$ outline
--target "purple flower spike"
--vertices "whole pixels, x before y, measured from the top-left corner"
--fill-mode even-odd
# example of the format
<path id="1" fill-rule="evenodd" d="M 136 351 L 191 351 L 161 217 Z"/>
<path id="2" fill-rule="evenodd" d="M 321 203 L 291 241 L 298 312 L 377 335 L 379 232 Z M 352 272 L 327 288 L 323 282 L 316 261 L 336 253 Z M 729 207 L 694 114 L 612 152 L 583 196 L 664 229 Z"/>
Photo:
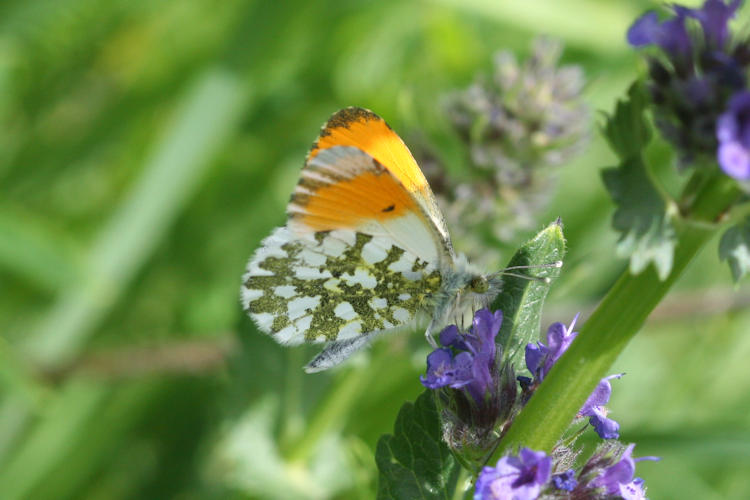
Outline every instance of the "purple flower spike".
<path id="1" fill-rule="evenodd" d="M 500 459 L 495 467 L 484 467 L 477 480 L 474 500 L 496 500 L 503 499 L 526 500 L 533 500 L 537 498 L 542 488 L 550 478 L 552 459 L 543 452 L 537 452 L 524 447 L 520 452 L 518 457 L 512 456 L 507 456 Z"/>
<path id="2" fill-rule="evenodd" d="M 488 393 L 495 390 L 494 378 L 496 351 L 495 339 L 502 323 L 502 311 L 492 313 L 487 308 L 476 312 L 469 332 L 463 335 L 454 324 L 442 330 L 439 336 L 440 343 L 445 347 L 434 350 L 427 358 L 427 374 L 419 378 L 425 387 L 433 389 L 447 386 L 456 389 L 462 388 L 468 392 L 477 404 L 482 404 Z"/>
<path id="3" fill-rule="evenodd" d="M 617 374 L 602 379 L 579 412 L 579 416 L 589 416 L 589 423 L 592 425 L 599 436 L 604 439 L 615 439 L 619 437 L 619 424 L 614 420 L 607 418 L 607 410 L 604 405 L 609 401 L 612 389 L 609 380 L 613 378 L 620 378 L 623 374 Z"/>
<path id="4" fill-rule="evenodd" d="M 643 488 L 643 480 L 639 478 L 634 478 L 635 468 L 635 462 L 643 460 L 658 460 L 658 457 L 644 457 L 637 459 L 632 459 L 632 452 L 635 445 L 632 444 L 628 446 L 618 462 L 602 471 L 599 476 L 592 481 L 591 486 L 598 488 L 604 488 L 608 495 L 618 495 L 627 500 L 645 500 L 645 492 Z"/>
<path id="5" fill-rule="evenodd" d="M 718 156 L 719 165 L 727 175 L 740 180 L 750 180 L 750 92 L 743 91 L 730 98 L 727 111 L 720 116 L 717 122 L 717 137 L 719 141 Z"/>
<path id="6" fill-rule="evenodd" d="M 679 167 L 706 165 L 703 159 L 716 156 L 721 167 L 729 176 L 742 180 L 750 180 L 750 137 L 731 130 L 744 128 L 750 117 L 741 108 L 741 99 L 730 103 L 731 96 L 745 92 L 748 72 L 750 68 L 750 40 L 742 34 L 732 33 L 729 22 L 736 14 L 743 0 L 705 0 L 699 9 L 671 4 L 667 17 L 660 21 L 656 12 L 647 12 L 633 23 L 627 33 L 628 42 L 637 49 L 648 46 L 656 48 L 645 53 L 649 66 L 649 76 L 646 83 L 654 110 L 655 123 L 665 138 L 677 149 Z M 716 131 L 719 141 L 709 131 Z"/>

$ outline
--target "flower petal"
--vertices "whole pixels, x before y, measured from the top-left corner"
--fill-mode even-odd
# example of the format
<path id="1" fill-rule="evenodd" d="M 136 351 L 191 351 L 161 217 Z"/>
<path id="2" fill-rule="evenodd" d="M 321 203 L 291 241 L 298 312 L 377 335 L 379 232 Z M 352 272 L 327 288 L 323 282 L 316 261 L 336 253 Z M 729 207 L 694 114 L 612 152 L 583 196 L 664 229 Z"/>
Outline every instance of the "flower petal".
<path id="1" fill-rule="evenodd" d="M 612 419 L 607 418 L 602 411 L 597 411 L 594 415 L 589 418 L 589 422 L 594 428 L 597 434 L 603 439 L 615 439 L 619 438 L 619 423 Z"/>

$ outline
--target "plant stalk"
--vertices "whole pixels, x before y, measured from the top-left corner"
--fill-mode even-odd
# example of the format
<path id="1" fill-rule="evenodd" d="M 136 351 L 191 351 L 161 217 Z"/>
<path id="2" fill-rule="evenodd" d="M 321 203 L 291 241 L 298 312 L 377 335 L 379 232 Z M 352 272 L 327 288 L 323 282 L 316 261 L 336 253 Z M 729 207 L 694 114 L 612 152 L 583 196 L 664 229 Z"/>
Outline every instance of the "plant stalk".
<path id="1" fill-rule="evenodd" d="M 557 362 L 524 409 L 517 417 L 488 462 L 493 463 L 506 454 L 517 451 L 521 446 L 550 452 L 561 438 L 578 412 L 601 378 L 606 376 L 611 366 L 633 336 L 639 331 L 652 310 L 656 307 L 698 252 L 721 227 L 717 222 L 741 195 L 735 181 L 722 174 L 717 174 L 701 188 L 684 214 L 690 217 L 677 228 L 678 241 L 675 251 L 673 268 L 666 280 L 660 281 L 654 268 L 650 266 L 639 275 L 633 275 L 626 271 L 619 278 L 581 329 L 578 336 L 564 356 Z"/>

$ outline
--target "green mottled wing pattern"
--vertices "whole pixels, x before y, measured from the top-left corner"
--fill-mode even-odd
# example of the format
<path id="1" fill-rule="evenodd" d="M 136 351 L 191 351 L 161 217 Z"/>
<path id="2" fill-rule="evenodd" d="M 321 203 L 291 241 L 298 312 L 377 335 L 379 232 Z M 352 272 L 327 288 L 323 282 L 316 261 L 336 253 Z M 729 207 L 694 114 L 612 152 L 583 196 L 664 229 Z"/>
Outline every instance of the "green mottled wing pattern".
<path id="1" fill-rule="evenodd" d="M 276 229 L 262 244 L 249 262 L 242 284 L 242 305 L 262 330 L 270 334 L 280 343 L 293 345 L 305 342 L 345 341 L 373 333 L 410 324 L 420 311 L 429 311 L 430 298 L 440 289 L 441 275 L 434 265 L 395 245 L 392 239 L 349 230 L 337 230 L 299 235 L 282 226 Z"/>

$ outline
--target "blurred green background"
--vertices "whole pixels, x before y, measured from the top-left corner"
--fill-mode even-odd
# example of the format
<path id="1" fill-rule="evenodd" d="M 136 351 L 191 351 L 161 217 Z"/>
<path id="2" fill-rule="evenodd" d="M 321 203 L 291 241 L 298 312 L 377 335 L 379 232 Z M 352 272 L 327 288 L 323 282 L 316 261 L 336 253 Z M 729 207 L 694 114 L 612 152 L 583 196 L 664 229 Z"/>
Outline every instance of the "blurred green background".
<path id="1" fill-rule="evenodd" d="M 489 71 L 492 53 L 505 47 L 525 56 L 535 35 L 548 34 L 565 41 L 564 62 L 582 65 L 589 81 L 585 96 L 593 110 L 609 110 L 643 66 L 623 41 L 627 26 L 650 2 L 582 0 L 382 2 L 203 0 L 182 1 L 6 0 L 0 7 L 0 494 L 2 499 L 233 498 L 373 498 L 377 475 L 372 454 L 378 436 L 391 430 L 400 404 L 417 396 L 428 347 L 420 335 L 390 337 L 335 372 L 307 376 L 300 370 L 316 349 L 280 347 L 257 331 L 239 310 L 238 289 L 245 262 L 263 237 L 284 220 L 284 206 L 317 128 L 334 111 L 349 104 L 372 108 L 406 137 L 420 135 L 434 141 L 444 132 L 439 97 Z M 612 370 L 628 373 L 615 383 L 610 415 L 621 423 L 623 440 L 637 442 L 636 455 L 660 455 L 663 461 L 638 465 L 652 498 L 750 498 L 750 394 L 748 289 L 732 287 L 729 270 L 718 262 L 715 244 L 704 251 Z M 562 216 L 570 249 L 563 273 L 548 301 L 543 326 L 589 312 L 626 264 L 613 256 L 615 237 L 608 225 L 612 210 L 597 171 L 615 160 L 597 135 L 585 154 L 562 168 L 559 190 L 538 226 Z M 668 167 L 667 148 L 656 143 L 651 153 Z"/>

